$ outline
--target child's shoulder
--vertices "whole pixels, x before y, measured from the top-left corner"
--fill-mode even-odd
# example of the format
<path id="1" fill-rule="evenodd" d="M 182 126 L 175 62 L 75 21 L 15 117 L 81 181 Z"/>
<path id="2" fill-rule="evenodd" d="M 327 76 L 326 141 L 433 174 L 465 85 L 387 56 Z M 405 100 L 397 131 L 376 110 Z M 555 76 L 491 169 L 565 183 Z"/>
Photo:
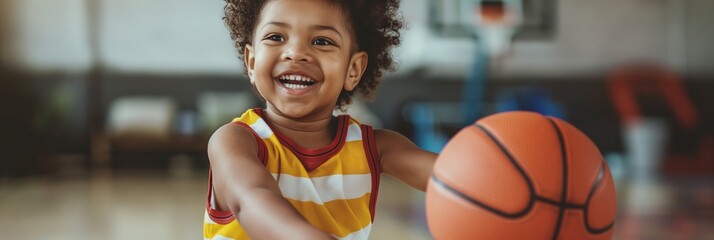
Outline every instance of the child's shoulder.
<path id="1" fill-rule="evenodd" d="M 402 150 L 411 149 L 417 146 L 413 142 L 402 134 L 392 130 L 386 129 L 374 129 L 374 133 L 375 143 L 381 155 L 390 154 L 393 152 L 399 152 Z"/>
<path id="2" fill-rule="evenodd" d="M 264 120 L 261 119 L 262 110 L 257 108 L 252 109 L 248 109 L 238 117 L 218 128 L 211 136 L 209 140 L 208 147 L 209 155 L 211 151 L 220 152 L 224 152 L 229 151 L 233 154 L 240 153 L 240 154 L 244 153 L 253 154 L 258 148 L 259 142 L 255 141 L 260 138 L 258 134 L 251 126 L 260 127 L 259 125 L 264 125 Z"/>
<path id="3" fill-rule="evenodd" d="M 213 133 L 208 141 L 209 151 L 213 147 L 225 145 L 231 146 L 231 145 L 236 143 L 240 143 L 245 145 L 248 142 L 255 142 L 255 137 L 253 132 L 247 125 L 242 122 L 237 122 L 233 122 L 227 123 L 217 129 Z"/>
<path id="4" fill-rule="evenodd" d="M 254 158 L 258 158 L 258 152 L 259 146 L 254 133 L 248 126 L 238 122 L 232 122 L 223 125 L 213 133 L 209 140 L 207 149 L 209 158 L 212 162 L 217 159 L 235 159 L 235 157 L 239 157 L 249 159 Z"/>

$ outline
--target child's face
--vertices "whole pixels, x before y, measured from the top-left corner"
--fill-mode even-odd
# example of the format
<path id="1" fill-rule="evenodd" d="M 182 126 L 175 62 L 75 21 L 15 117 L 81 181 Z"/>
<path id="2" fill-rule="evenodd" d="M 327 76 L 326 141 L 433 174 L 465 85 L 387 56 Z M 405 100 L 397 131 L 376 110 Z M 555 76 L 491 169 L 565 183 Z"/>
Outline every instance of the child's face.
<path id="1" fill-rule="evenodd" d="M 349 91 L 356 86 L 367 64 L 367 55 L 363 52 L 354 53 L 355 46 L 351 31 L 340 8 L 322 0 L 274 0 L 266 3 L 256 26 L 252 44 L 246 47 L 244 55 L 251 82 L 266 101 L 269 109 L 285 116 L 299 118 L 323 117 L 332 113 L 339 95 L 343 89 Z"/>

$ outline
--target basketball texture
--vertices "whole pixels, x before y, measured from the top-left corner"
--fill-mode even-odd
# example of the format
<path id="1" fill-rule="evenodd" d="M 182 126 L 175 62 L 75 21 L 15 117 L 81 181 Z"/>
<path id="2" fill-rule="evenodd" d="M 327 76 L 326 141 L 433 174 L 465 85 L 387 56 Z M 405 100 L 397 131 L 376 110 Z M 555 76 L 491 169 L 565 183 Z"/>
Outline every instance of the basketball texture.
<path id="1" fill-rule="evenodd" d="M 450 140 L 438 157 L 426 191 L 426 212 L 428 225 L 435 239 L 611 239 L 616 210 L 616 194 L 612 178 L 607 165 L 598 149 L 587 136 L 571 125 L 559 119 L 529 112 L 509 112 L 488 116 L 463 129 Z"/>

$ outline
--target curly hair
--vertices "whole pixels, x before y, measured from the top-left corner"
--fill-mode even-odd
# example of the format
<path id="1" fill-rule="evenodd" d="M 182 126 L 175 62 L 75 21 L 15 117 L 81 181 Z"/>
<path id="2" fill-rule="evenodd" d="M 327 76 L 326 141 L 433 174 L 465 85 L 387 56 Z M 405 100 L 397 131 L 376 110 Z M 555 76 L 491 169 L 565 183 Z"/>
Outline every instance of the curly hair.
<path id="1" fill-rule="evenodd" d="M 354 91 L 359 91 L 363 96 L 370 98 L 380 82 L 382 76 L 385 71 L 394 71 L 396 67 L 390 50 L 400 44 L 400 30 L 404 25 L 403 20 L 397 11 L 401 0 L 326 0 L 342 9 L 356 39 L 357 50 L 366 52 L 368 56 L 368 63 L 360 81 L 353 91 L 342 91 L 337 101 L 336 108 L 342 109 L 351 102 Z M 225 0 L 226 4 L 224 8 L 224 20 L 236 48 L 240 51 L 253 40 L 253 35 L 263 7 L 268 0 Z M 239 58 L 244 58 L 239 53 Z"/>

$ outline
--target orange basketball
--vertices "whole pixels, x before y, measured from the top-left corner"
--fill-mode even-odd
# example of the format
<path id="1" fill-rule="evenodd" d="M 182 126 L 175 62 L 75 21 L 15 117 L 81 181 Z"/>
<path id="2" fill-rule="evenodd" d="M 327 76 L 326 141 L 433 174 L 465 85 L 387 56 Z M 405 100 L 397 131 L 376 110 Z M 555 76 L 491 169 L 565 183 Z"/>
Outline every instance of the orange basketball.
<path id="1" fill-rule="evenodd" d="M 587 136 L 565 121 L 531 112 L 510 112 L 488 116 L 463 129 L 450 140 L 438 157 L 426 191 L 426 212 L 428 225 L 435 239 L 611 239 L 616 209 L 616 196 L 613 181 L 607 165 L 599 151 Z"/>

